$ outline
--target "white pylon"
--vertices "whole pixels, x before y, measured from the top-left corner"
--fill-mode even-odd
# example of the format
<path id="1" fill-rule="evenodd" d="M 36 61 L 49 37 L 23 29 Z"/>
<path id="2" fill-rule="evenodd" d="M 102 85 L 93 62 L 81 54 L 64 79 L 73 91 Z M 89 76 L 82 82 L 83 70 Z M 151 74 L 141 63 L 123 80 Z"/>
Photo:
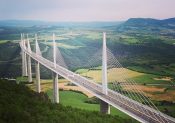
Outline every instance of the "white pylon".
<path id="1" fill-rule="evenodd" d="M 28 36 L 28 33 L 27 35 L 27 47 L 29 52 L 31 52 L 31 48 L 30 43 Z"/>
<path id="2" fill-rule="evenodd" d="M 55 34 L 53 32 L 53 58 L 54 66 L 56 69 L 56 47 L 55 38 Z"/>
<path id="3" fill-rule="evenodd" d="M 35 64 L 36 78 L 36 90 L 39 94 L 41 92 L 40 83 L 40 65 L 38 61 L 37 60 Z M 37 39 L 37 35 L 35 33 L 35 48 L 37 56 L 38 55 L 42 55 L 39 53 L 41 53 L 39 47 Z"/>
<path id="4" fill-rule="evenodd" d="M 21 52 L 22 60 L 22 76 L 25 76 L 25 69 L 24 66 L 25 68 L 24 61 L 24 52 L 22 48 Z M 24 48 L 23 36 L 22 32 L 21 35 L 21 44 Z"/>
<path id="5" fill-rule="evenodd" d="M 23 45 L 24 49 L 26 49 L 26 45 L 25 38 L 25 34 L 24 33 L 22 34 L 23 40 Z"/>
<path id="6" fill-rule="evenodd" d="M 37 36 L 37 34 L 35 34 L 35 50 L 36 54 L 42 56 L 39 46 Z"/>
<path id="7" fill-rule="evenodd" d="M 107 75 L 107 52 L 106 48 L 107 50 L 106 45 L 106 34 L 107 33 L 103 32 L 103 43 L 102 58 L 102 89 L 104 94 L 106 95 L 108 94 L 108 90 Z M 101 113 L 110 114 L 110 106 L 106 101 L 105 103 L 102 99 L 100 102 L 100 109 Z"/>
<path id="8" fill-rule="evenodd" d="M 37 46 L 38 45 L 37 36 L 37 34 L 35 34 L 35 51 L 37 55 L 38 51 Z"/>
<path id="9" fill-rule="evenodd" d="M 59 93 L 58 80 L 58 74 L 53 72 L 53 102 L 55 103 L 59 103 Z M 55 34 L 53 34 L 53 58 L 54 66 L 56 69 L 56 45 L 55 38 Z"/>
<path id="10" fill-rule="evenodd" d="M 22 62 L 23 65 L 22 67 L 23 71 L 22 69 L 23 73 L 23 76 L 27 76 L 27 55 L 23 50 L 22 53 L 23 56 L 22 57 L 23 61 L 22 59 L 23 64 Z M 26 49 L 26 42 L 24 34 L 22 34 L 22 44 L 24 48 L 25 51 Z"/>
<path id="11" fill-rule="evenodd" d="M 102 58 L 102 81 L 103 93 L 107 95 L 108 94 L 107 90 L 108 88 L 108 87 L 107 83 L 108 85 L 107 80 L 107 58 L 106 43 L 106 34 L 107 33 L 103 32 L 103 43 Z"/>
<path id="12" fill-rule="evenodd" d="M 31 82 L 32 82 L 32 77 L 31 64 L 31 58 L 28 54 L 27 61 L 28 59 L 28 81 Z M 27 36 L 27 49 L 30 53 L 31 52 L 30 41 L 29 43 L 28 33 Z"/>

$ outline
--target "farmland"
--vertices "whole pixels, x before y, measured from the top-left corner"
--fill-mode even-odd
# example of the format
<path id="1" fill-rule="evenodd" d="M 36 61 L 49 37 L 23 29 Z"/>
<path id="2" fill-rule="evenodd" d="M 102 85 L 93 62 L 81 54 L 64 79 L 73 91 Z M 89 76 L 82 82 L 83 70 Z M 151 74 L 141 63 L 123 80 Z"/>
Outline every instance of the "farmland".
<path id="1" fill-rule="evenodd" d="M 128 22 L 118 24 L 112 24 L 112 26 L 96 25 L 84 23 L 87 26 L 80 26 L 73 23 L 70 27 L 68 24 L 56 26 L 28 26 L 22 27 L 18 26 L 8 27 L 1 27 L 0 38 L 0 78 L 16 78 L 21 76 L 21 62 L 20 49 L 18 43 L 20 39 L 20 33 L 28 33 L 32 48 L 34 51 L 34 34 L 37 33 L 39 44 L 43 57 L 52 60 L 52 34 L 55 33 L 56 37 L 56 43 L 64 59 L 64 61 L 68 69 L 96 82 L 101 83 L 101 61 L 96 62 L 95 60 L 101 59 L 100 53 L 94 59 L 94 55 L 99 52 L 102 46 L 102 32 L 107 32 L 107 46 L 115 58 L 122 64 L 123 68 L 116 66 L 112 68 L 108 68 L 108 84 L 111 89 L 113 88 L 112 82 L 126 82 L 132 80 L 137 83 L 137 88 L 145 92 L 148 97 L 164 112 L 168 110 L 168 114 L 174 112 L 175 74 L 175 50 L 174 27 L 169 28 L 169 26 L 163 28 L 156 25 L 156 28 L 154 25 L 146 27 L 136 27 L 139 25 L 132 25 L 128 25 Z M 77 108 L 83 108 L 85 107 L 87 110 L 98 109 L 98 105 L 93 104 L 91 108 L 90 104 L 84 103 L 84 100 L 87 100 L 93 96 L 85 91 L 76 86 L 68 86 L 68 81 L 60 77 L 59 82 L 60 89 L 66 91 L 61 91 L 60 95 L 63 105 L 70 105 Z M 41 66 L 41 79 L 42 77 L 41 87 L 42 91 L 47 93 L 51 99 L 52 87 L 52 72 Z M 70 101 L 66 101 L 64 97 L 71 98 L 74 94 L 78 102 L 74 101 L 80 104 L 78 107 L 74 104 L 70 104 Z M 130 92 L 133 88 L 126 86 L 121 88 Z M 34 62 L 32 61 L 33 78 L 35 73 Z M 72 92 L 67 90 L 81 91 L 83 94 Z M 35 85 L 29 85 L 28 86 L 33 90 L 35 90 Z M 117 110 L 117 114 L 121 115 Z M 111 25 L 109 21 L 108 25 Z"/>

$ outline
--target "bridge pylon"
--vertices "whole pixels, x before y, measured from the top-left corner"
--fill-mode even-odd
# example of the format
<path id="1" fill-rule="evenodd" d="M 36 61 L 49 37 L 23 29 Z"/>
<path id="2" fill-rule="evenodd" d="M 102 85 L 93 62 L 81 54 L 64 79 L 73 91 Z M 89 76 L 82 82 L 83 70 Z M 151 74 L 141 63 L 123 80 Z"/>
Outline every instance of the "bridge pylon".
<path id="1" fill-rule="evenodd" d="M 22 48 L 21 52 L 22 62 L 22 76 L 24 76 L 24 52 Z M 23 42 L 23 34 L 21 32 L 21 41 L 22 47 L 24 43 Z"/>
<path id="2" fill-rule="evenodd" d="M 28 81 L 31 82 L 32 82 L 32 76 L 31 63 L 31 58 L 28 54 L 27 56 L 27 60 L 28 70 Z M 29 43 L 28 33 L 27 36 L 27 48 L 29 52 L 31 52 L 30 41 Z"/>
<path id="3" fill-rule="evenodd" d="M 22 57 L 22 76 L 27 76 L 27 61 L 26 54 L 22 49 L 21 53 Z M 24 34 L 21 34 L 21 42 L 23 47 L 26 48 L 26 42 L 24 38 Z"/>
<path id="4" fill-rule="evenodd" d="M 106 90 L 108 90 L 107 75 L 107 57 L 106 42 L 106 34 L 107 33 L 103 32 L 103 43 L 102 58 L 102 88 L 103 94 L 108 95 L 108 91 Z M 100 110 L 101 112 L 106 114 L 110 114 L 110 105 L 102 100 L 101 99 L 100 106 Z"/>
<path id="5" fill-rule="evenodd" d="M 41 92 L 40 81 L 40 65 L 38 61 L 35 61 L 35 66 L 36 80 L 36 90 L 39 94 Z M 38 45 L 39 47 L 37 39 L 37 34 L 35 34 L 35 50 L 37 55 L 41 55 L 40 52 L 39 48 Z"/>
<path id="6" fill-rule="evenodd" d="M 53 73 L 53 102 L 55 103 L 59 103 L 59 94 L 58 79 L 58 74 L 54 72 Z M 55 39 L 55 34 L 53 34 L 53 56 L 54 68 L 56 68 L 56 63 L 57 65 L 56 60 L 56 47 L 57 49 Z"/>

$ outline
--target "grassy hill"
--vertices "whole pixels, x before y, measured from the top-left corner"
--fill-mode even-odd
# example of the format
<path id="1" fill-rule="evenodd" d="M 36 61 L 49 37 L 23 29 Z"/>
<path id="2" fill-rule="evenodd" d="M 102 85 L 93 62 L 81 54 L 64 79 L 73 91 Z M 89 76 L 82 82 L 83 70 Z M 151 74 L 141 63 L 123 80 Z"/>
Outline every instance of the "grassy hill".
<path id="1" fill-rule="evenodd" d="M 95 112 L 77 109 L 69 106 L 66 107 L 59 104 L 53 104 L 45 93 L 41 93 L 39 94 L 33 91 L 27 87 L 23 84 L 18 84 L 14 81 L 0 80 L 0 123 L 53 123 L 112 123 L 116 122 L 125 123 L 131 122 L 129 121 L 116 116 L 106 115 L 100 114 L 99 112 Z"/>
<path id="2" fill-rule="evenodd" d="M 125 23 L 125 25 L 136 26 L 162 26 L 167 27 L 167 28 L 172 26 L 172 28 L 174 24 L 175 26 L 175 18 L 171 18 L 162 20 L 160 20 L 149 18 L 132 18 L 128 19 Z"/>

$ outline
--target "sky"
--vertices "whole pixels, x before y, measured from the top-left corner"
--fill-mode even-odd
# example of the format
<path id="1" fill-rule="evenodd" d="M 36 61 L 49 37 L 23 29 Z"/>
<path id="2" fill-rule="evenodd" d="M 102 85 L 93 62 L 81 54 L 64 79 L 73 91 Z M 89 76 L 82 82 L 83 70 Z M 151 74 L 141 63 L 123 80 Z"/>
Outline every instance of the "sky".
<path id="1" fill-rule="evenodd" d="M 175 0 L 0 0 L 0 20 L 7 20 L 11 19 L 20 20 L 34 20 L 57 21 L 119 21 L 126 20 L 130 18 L 138 18 L 136 17 L 151 18 L 162 19 L 175 17 Z"/>

